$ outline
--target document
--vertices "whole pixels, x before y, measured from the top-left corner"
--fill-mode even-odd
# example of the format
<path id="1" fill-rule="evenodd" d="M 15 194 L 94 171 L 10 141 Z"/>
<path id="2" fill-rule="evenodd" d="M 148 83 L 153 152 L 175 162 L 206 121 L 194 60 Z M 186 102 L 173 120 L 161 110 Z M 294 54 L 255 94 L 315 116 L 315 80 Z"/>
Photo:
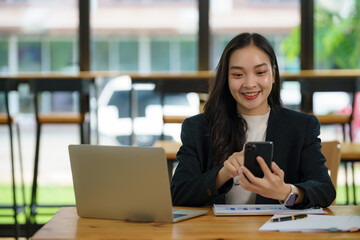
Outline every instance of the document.
<path id="1" fill-rule="evenodd" d="M 300 214 L 326 214 L 328 213 L 321 208 L 299 209 L 301 210 L 295 209 L 290 209 L 280 204 L 263 204 L 265 205 L 257 204 L 236 205 L 224 204 L 214 204 L 213 207 L 214 214 L 219 216 L 220 215 L 270 215 L 279 214 L 283 215 Z"/>
<path id="2" fill-rule="evenodd" d="M 280 217 L 284 217 L 284 215 L 275 215 L 267 221 L 264 225 L 260 227 L 259 231 L 270 231 L 293 232 L 329 232 L 349 231 L 353 232 L 355 231 L 359 231 L 360 227 L 360 216 L 349 216 L 309 215 L 305 218 L 298 219 L 294 220 L 284 221 L 272 221 L 272 220 Z"/>

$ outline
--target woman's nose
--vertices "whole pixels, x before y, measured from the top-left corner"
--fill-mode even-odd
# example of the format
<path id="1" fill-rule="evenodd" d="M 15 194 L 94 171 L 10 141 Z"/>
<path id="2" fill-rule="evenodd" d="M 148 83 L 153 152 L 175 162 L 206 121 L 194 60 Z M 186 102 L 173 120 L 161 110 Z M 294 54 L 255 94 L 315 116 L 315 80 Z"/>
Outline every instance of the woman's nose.
<path id="1" fill-rule="evenodd" d="M 244 82 L 243 86 L 248 88 L 252 88 L 256 86 L 256 81 L 253 75 L 246 75 L 245 79 L 244 77 Z"/>

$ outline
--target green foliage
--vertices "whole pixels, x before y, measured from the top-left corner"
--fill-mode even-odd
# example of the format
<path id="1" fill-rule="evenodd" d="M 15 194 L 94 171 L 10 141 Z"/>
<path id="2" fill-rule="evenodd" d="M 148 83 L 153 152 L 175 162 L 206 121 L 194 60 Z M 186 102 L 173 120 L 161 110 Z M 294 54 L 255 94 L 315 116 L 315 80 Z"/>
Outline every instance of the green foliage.
<path id="1" fill-rule="evenodd" d="M 51 70 L 54 71 L 65 71 L 63 70 L 69 67 L 70 67 L 74 64 L 72 60 L 73 54 L 72 48 L 73 42 L 70 40 L 65 40 L 61 41 L 55 41 L 51 42 Z"/>
<path id="2" fill-rule="evenodd" d="M 73 205 L 75 205 L 75 201 L 74 190 L 72 186 L 39 186 L 38 191 L 38 204 Z M 5 184 L 0 184 L 0 205 L 6 205 L 10 206 L 13 204 L 12 195 L 12 189 L 11 185 Z M 54 208 L 38 208 L 37 212 L 41 214 L 36 217 L 38 223 L 46 223 L 59 208 L 60 207 Z M 14 214 L 12 209 L 0 209 L 0 224 L 10 224 L 14 223 L 14 218 L 10 216 Z M 18 186 L 16 189 L 17 199 L 17 203 L 22 206 L 23 200 L 22 189 Z M 29 186 L 25 186 L 25 199 L 27 206 L 29 206 L 30 198 L 31 186 L 27 185 Z M 18 219 L 21 224 L 25 223 L 25 216 L 23 213 L 18 216 Z"/>
<path id="3" fill-rule="evenodd" d="M 5 66 L 7 66 L 8 58 L 8 51 L 7 53 L 8 44 L 6 40 L 0 38 L 0 72 L 2 71 L 2 67 Z"/>
<path id="4" fill-rule="evenodd" d="M 360 0 L 355 0 L 353 9 L 347 17 L 342 16 L 337 12 L 333 12 L 329 10 L 315 6 L 314 41 L 315 68 L 323 68 L 330 69 L 334 68 L 351 69 L 360 68 L 360 62 L 359 58 L 360 52 Z M 291 33 L 283 42 L 281 47 L 284 52 L 287 59 L 290 60 L 300 55 L 300 25 L 291 32 Z"/>
<path id="5" fill-rule="evenodd" d="M 298 56 L 299 56 L 300 52 L 300 27 L 296 27 L 298 28 L 294 28 L 288 36 L 289 37 L 286 37 L 282 43 L 281 42 L 280 48 L 284 53 L 285 56 L 288 61 L 291 61 Z"/>

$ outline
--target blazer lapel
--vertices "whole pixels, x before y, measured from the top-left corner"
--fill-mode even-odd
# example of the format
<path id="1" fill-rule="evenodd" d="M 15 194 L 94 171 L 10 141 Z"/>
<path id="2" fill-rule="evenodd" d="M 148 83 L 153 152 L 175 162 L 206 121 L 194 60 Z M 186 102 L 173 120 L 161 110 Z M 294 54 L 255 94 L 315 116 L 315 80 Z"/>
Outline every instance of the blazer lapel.
<path id="1" fill-rule="evenodd" d="M 266 134 L 266 141 L 274 141 L 275 138 L 276 140 L 276 133 L 278 129 L 279 120 L 280 108 L 275 106 L 276 107 L 271 108 L 270 115 L 268 120 L 268 124 Z"/>

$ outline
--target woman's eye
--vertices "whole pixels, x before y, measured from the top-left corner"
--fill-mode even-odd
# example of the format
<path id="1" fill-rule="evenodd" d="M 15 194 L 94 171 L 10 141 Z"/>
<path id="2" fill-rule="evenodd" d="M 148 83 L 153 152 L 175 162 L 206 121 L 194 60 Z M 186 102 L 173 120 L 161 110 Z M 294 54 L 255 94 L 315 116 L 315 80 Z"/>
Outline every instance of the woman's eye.
<path id="1" fill-rule="evenodd" d="M 233 73 L 232 75 L 235 77 L 242 77 L 244 75 L 241 73 Z"/>
<path id="2" fill-rule="evenodd" d="M 257 73 L 258 75 L 262 75 L 266 73 L 266 71 L 258 71 Z"/>

